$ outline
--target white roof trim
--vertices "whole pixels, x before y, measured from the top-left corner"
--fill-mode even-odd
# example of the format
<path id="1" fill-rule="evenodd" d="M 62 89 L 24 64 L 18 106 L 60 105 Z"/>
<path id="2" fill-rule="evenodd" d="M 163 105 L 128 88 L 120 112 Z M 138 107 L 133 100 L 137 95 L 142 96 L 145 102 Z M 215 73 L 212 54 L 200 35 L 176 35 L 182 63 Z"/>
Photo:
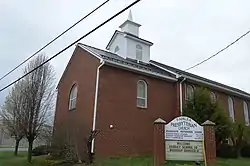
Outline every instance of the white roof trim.
<path id="1" fill-rule="evenodd" d="M 132 69 L 131 70 L 146 74 L 151 75 L 153 76 L 162 78 L 167 79 L 173 81 L 179 81 L 175 78 L 167 76 L 154 72 L 152 72 L 140 69 L 130 66 L 118 63 L 108 60 L 103 60 L 105 61 L 116 66 L 121 67 L 128 69 Z"/>
<path id="2" fill-rule="evenodd" d="M 124 37 L 129 38 L 136 41 L 143 43 L 147 45 L 151 46 L 154 45 L 150 42 L 145 41 L 136 37 L 134 37 L 128 34 L 124 34 Z"/>
<path id="3" fill-rule="evenodd" d="M 201 83 L 211 86 L 217 88 L 224 90 L 229 92 L 234 93 L 238 95 L 243 96 L 249 98 L 250 98 L 250 95 L 248 95 L 235 91 L 228 88 L 223 87 L 215 84 L 211 83 L 198 79 L 188 76 L 184 75 L 181 76 L 188 78 L 186 79 L 188 79 Z"/>
<path id="4" fill-rule="evenodd" d="M 125 24 L 129 23 L 134 25 L 138 27 L 142 26 L 141 25 L 135 22 L 130 20 L 127 20 L 118 27 L 121 28 L 125 26 Z"/>
<path id="5" fill-rule="evenodd" d="M 110 49 L 110 45 L 114 42 L 115 37 L 119 34 L 122 35 L 123 33 L 117 30 L 117 32 L 116 30 L 112 37 L 107 46 L 106 45 L 106 49 Z"/>
<path id="6" fill-rule="evenodd" d="M 108 60 L 104 60 L 104 59 L 100 57 L 100 55 L 92 51 L 83 45 L 79 44 L 79 46 L 85 50 L 99 59 L 100 59 L 101 63 L 102 61 L 106 61 L 107 62 L 115 65 L 118 66 L 125 68 L 132 69 L 132 70 L 147 74 L 148 74 L 159 77 L 170 80 L 175 81 L 177 81 L 177 79 L 172 77 L 167 76 L 154 72 L 152 72 L 140 69 L 126 65 L 125 65 L 118 63 Z"/>
<path id="7" fill-rule="evenodd" d="M 83 45 L 82 44 L 78 44 L 81 48 L 85 50 L 97 58 L 101 61 L 103 61 L 103 58 L 100 57 L 100 55 L 94 52 Z"/>
<path id="8" fill-rule="evenodd" d="M 150 62 L 149 61 L 150 64 L 155 66 L 163 70 L 172 74 L 176 76 L 177 79 L 179 75 L 178 74 L 174 72 L 164 68 L 154 63 Z"/>
<path id="9" fill-rule="evenodd" d="M 210 86 L 224 90 L 229 92 L 234 93 L 238 95 L 243 96 L 249 98 L 250 98 L 250 95 L 248 95 L 232 90 L 228 88 L 223 87 L 212 83 L 209 83 L 209 82 L 198 79 L 188 76 L 184 74 L 179 75 L 179 74 L 176 73 L 166 69 L 154 63 L 150 62 L 150 64 L 155 65 L 157 67 L 170 73 L 176 75 L 177 79 L 180 76 L 182 76 L 186 78 L 200 83 L 205 84 L 209 86 Z"/>

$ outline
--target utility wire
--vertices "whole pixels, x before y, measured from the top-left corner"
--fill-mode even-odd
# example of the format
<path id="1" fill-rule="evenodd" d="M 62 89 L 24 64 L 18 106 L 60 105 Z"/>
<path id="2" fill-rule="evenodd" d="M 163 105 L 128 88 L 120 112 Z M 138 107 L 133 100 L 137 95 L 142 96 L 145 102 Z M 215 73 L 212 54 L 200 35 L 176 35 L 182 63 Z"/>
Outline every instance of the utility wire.
<path id="1" fill-rule="evenodd" d="M 92 33 L 99 29 L 101 27 L 121 14 L 136 4 L 142 0 L 137 0 L 135 1 L 111 17 L 87 33 L 72 43 L 60 51 L 44 62 L 27 73 L 17 79 L 4 87 L 0 89 L 0 93 L 1 92 L 9 87 L 22 79 L 39 68 L 53 59 L 68 49 L 72 46 L 79 42 L 81 40 L 88 36 Z"/>
<path id="2" fill-rule="evenodd" d="M 192 69 L 202 64 L 207 61 L 216 56 L 227 49 L 231 46 L 236 43 L 241 39 L 250 33 L 250 30 L 248 31 L 242 35 L 230 44 L 225 47 L 216 53 L 209 57 L 194 65 L 184 70 L 185 71 Z"/>
<path id="3" fill-rule="evenodd" d="M 82 21 L 92 14 L 107 3 L 108 2 L 111 0 L 107 0 L 104 2 L 89 13 L 82 18 L 67 29 L 64 31 L 59 35 L 52 40 L 37 51 L 34 53 L 29 57 L 22 62 L 11 70 L 4 75 L 0 78 L 0 81 L 6 77 L 17 69 L 33 57 L 47 47 L 52 43 L 62 36 L 63 35 L 74 27 Z"/>

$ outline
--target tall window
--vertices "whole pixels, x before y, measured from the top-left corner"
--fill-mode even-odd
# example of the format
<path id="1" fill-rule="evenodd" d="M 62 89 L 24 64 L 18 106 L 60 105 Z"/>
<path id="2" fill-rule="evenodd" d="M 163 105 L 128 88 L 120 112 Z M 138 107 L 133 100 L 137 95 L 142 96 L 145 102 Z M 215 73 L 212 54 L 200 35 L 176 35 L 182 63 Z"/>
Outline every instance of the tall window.
<path id="1" fill-rule="evenodd" d="M 216 101 L 216 96 L 214 92 L 211 92 L 210 95 L 211 100 L 214 104 Z"/>
<path id="2" fill-rule="evenodd" d="M 249 114 L 248 105 L 244 100 L 243 102 L 244 111 L 245 123 L 248 127 L 249 125 Z"/>
<path id="3" fill-rule="evenodd" d="M 69 110 L 75 109 L 76 108 L 77 94 L 77 88 L 76 84 L 74 84 L 71 89 L 70 91 L 69 100 Z"/>
<path id="4" fill-rule="evenodd" d="M 138 60 L 142 60 L 142 46 L 137 44 L 136 47 L 136 59 Z"/>
<path id="5" fill-rule="evenodd" d="M 188 100 L 192 98 L 194 94 L 194 90 L 193 86 L 189 85 L 187 85 L 186 96 L 187 101 Z"/>
<path id="6" fill-rule="evenodd" d="M 234 113 L 234 107 L 233 100 L 230 96 L 228 99 L 228 107 L 229 111 L 229 115 L 232 119 L 234 123 L 235 120 Z"/>
<path id="7" fill-rule="evenodd" d="M 140 79 L 137 83 L 137 105 L 138 107 L 147 108 L 147 83 L 145 81 L 141 80 Z"/>

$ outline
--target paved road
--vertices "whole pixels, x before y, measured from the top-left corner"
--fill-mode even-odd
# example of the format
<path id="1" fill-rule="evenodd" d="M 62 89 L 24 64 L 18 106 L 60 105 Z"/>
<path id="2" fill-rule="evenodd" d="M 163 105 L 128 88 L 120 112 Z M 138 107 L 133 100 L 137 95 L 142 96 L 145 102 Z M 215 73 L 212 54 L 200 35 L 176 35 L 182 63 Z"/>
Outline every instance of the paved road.
<path id="1" fill-rule="evenodd" d="M 14 151 L 14 148 L 0 148 L 0 151 Z M 17 150 L 22 151 L 28 151 L 28 149 L 26 148 L 20 148 Z"/>

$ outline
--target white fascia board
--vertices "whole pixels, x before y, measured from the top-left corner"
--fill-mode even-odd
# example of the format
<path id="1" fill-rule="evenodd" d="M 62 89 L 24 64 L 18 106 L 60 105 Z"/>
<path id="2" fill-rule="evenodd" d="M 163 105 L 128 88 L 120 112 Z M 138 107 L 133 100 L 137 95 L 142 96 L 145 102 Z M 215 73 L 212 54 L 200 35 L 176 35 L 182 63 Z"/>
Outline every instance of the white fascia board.
<path id="1" fill-rule="evenodd" d="M 179 76 L 178 74 L 172 71 L 166 69 L 154 63 L 150 62 L 149 61 L 150 64 L 156 66 L 156 67 L 161 69 L 172 74 L 176 76 L 177 79 Z"/>
<path id="2" fill-rule="evenodd" d="M 83 45 L 79 44 L 80 47 L 88 52 L 92 55 L 99 59 L 102 63 L 103 59 L 103 58 L 100 57 L 100 55 L 94 52 Z"/>
<path id="3" fill-rule="evenodd" d="M 139 39 L 130 35 L 124 34 L 124 37 L 135 40 L 136 41 L 143 43 L 147 45 L 152 46 L 153 44 L 149 42 Z"/>
<path id="4" fill-rule="evenodd" d="M 216 87 L 214 88 L 222 89 L 222 90 L 230 92 L 238 95 L 243 96 L 247 98 L 250 98 L 250 96 L 236 91 L 232 90 L 228 88 L 223 87 L 215 84 L 211 83 L 198 79 L 188 76 L 184 75 L 181 76 L 185 77 L 186 77 L 186 78 L 194 81 L 197 82 L 208 85 L 209 86 Z"/>
<path id="5" fill-rule="evenodd" d="M 179 81 L 175 78 L 167 76 L 154 72 L 152 72 L 140 69 L 130 66 L 122 64 L 107 60 L 103 60 L 108 63 L 104 63 L 107 64 L 112 64 L 113 66 L 122 68 L 133 71 L 138 72 L 140 73 L 149 75 L 164 79 L 166 79 L 174 82 Z"/>

